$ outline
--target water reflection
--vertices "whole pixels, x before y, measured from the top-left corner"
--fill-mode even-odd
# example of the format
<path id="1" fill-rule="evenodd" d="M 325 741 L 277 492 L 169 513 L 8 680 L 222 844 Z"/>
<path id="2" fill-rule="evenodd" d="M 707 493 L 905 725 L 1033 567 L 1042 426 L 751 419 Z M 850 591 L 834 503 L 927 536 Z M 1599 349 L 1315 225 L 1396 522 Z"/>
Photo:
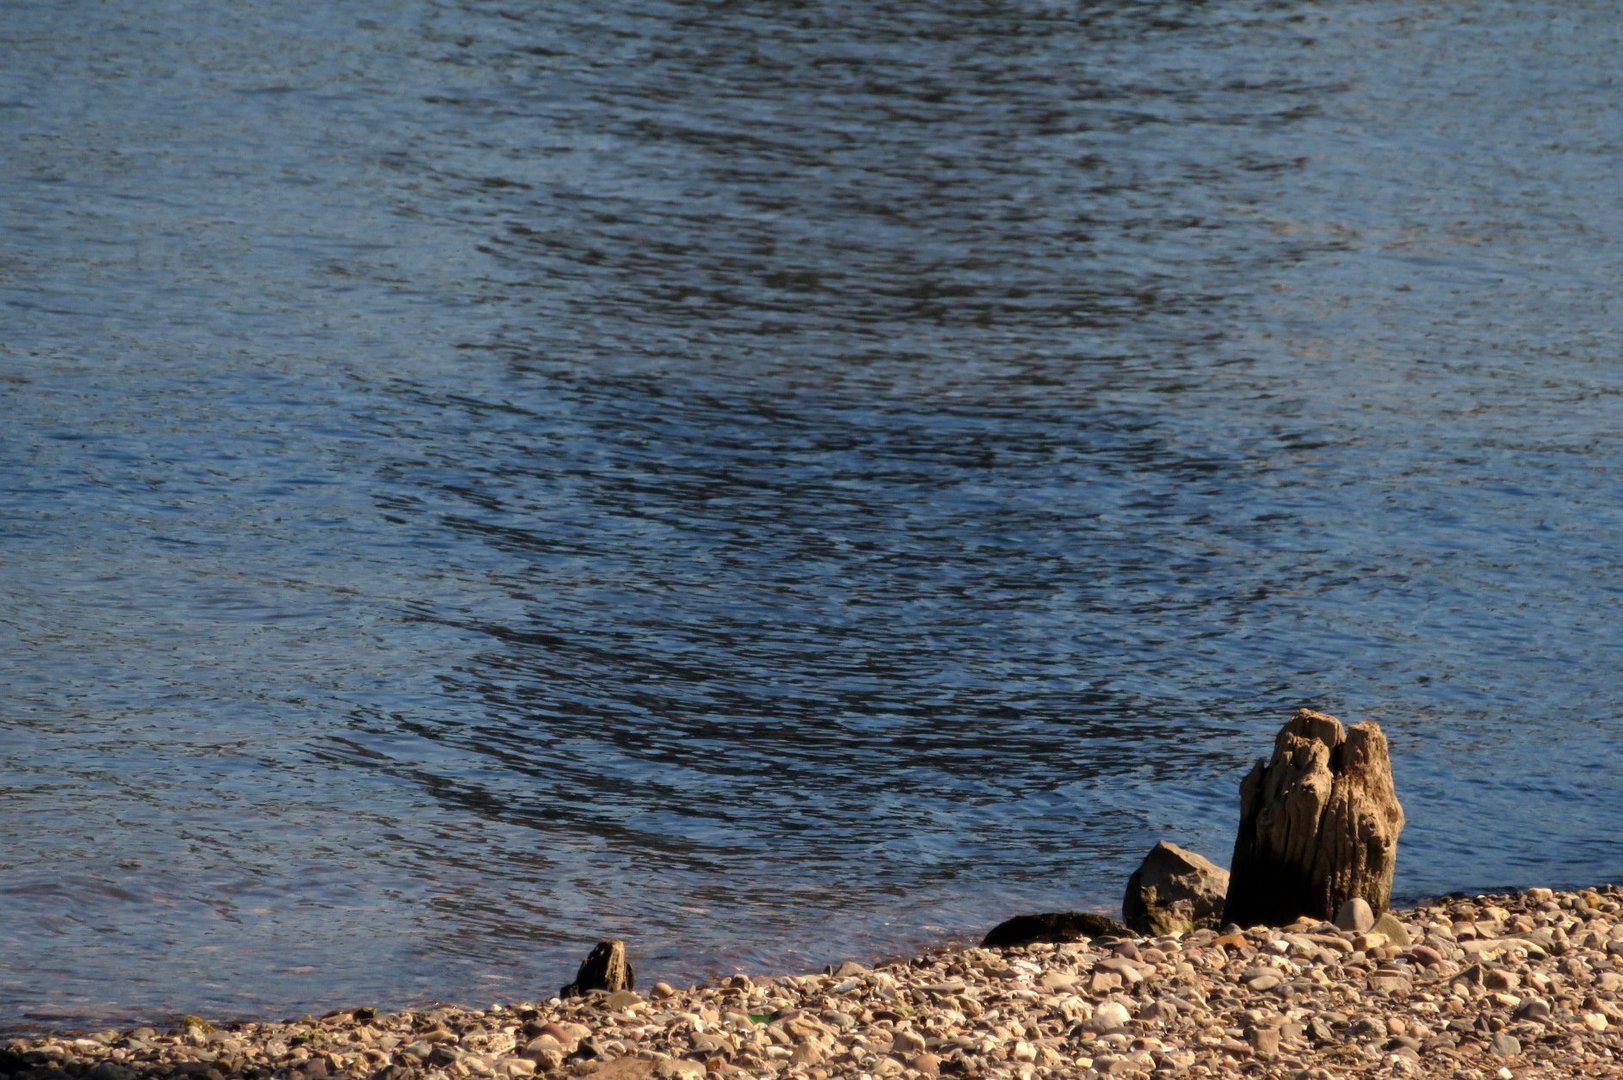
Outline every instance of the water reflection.
<path id="1" fill-rule="evenodd" d="M 1386 724 L 1409 814 L 1399 892 L 1606 877 L 1617 796 L 1605 767 L 1618 715 L 1605 596 L 1617 593 L 1619 387 L 1601 348 L 1616 325 L 1608 282 L 1616 113 L 1596 91 L 1616 30 L 1574 6 L 1314 10 L 1261 3 L 772 7 L 651 2 L 605 10 L 432 5 L 159 7 L 142 18 L 6 7 L 0 107 L 6 139 L 0 388 L 11 437 L 0 441 L 6 684 L 0 842 L 0 941 L 30 984 L 0 981 L 0 1022 L 199 1011 L 293 1012 L 347 1002 L 519 998 L 560 984 L 595 937 L 633 938 L 644 972 L 679 980 L 741 965 L 782 970 L 972 934 L 1014 909 L 1113 905 L 1130 867 L 1159 835 L 1226 854 L 1236 778 L 1299 703 Z"/>

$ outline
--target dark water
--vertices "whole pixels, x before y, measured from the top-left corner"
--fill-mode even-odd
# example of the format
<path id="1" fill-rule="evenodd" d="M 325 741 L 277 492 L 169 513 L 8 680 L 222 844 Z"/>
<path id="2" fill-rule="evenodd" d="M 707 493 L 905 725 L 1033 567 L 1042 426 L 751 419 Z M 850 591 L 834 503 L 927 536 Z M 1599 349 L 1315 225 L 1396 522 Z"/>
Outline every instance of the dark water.
<path id="1" fill-rule="evenodd" d="M 1619 18 L 1607 3 L 902 4 L 70 3 L 7 0 L 0 21 L 0 1028 L 198 1012 L 277 1015 L 361 1002 L 492 1001 L 553 992 L 599 936 L 626 936 L 644 979 L 812 966 L 973 935 L 1015 910 L 1113 906 L 1142 852 L 1163 835 L 1227 860 L 1239 776 L 1297 704 L 1384 724 L 1407 812 L 1397 892 L 1617 880 L 1623 515 Z"/>

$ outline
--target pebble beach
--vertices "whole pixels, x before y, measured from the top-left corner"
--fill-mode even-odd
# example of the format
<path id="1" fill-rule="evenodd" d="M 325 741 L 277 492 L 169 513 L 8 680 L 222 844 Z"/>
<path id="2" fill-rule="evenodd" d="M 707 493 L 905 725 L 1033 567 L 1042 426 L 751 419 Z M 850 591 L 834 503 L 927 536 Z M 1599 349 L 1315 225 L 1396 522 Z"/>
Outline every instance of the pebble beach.
<path id="1" fill-rule="evenodd" d="M 687 989 L 660 982 L 607 994 L 470 1008 L 440 1006 L 394 1012 L 357 1008 L 281 1022 L 234 1022 L 191 1016 L 166 1026 L 0 1039 L 0 1075 L 125 1080 L 147 1076 L 254 1077 L 268 1080 L 583 1077 L 603 1078 L 832 1077 L 1273 1077 L 1312 1080 L 1346 1075 L 1450 1078 L 1623 1077 L 1623 889 L 1610 885 L 1565 893 L 1547 889 L 1432 900 L 1360 932 L 1310 920 L 1279 928 L 1204 930 L 1158 938 L 1115 937 L 1005 949 L 959 948 L 872 966 L 851 961 L 819 974 L 732 977 Z"/>

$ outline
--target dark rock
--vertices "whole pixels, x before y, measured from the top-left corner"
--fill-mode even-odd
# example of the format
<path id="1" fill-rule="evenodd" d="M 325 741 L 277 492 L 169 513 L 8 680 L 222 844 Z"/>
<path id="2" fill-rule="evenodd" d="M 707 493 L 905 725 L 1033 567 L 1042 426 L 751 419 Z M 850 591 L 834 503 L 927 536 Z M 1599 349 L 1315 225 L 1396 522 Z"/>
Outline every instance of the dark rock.
<path id="1" fill-rule="evenodd" d="M 1259 761 L 1240 784 L 1240 819 L 1222 921 L 1245 925 L 1286 925 L 1302 915 L 1327 921 L 1349 900 L 1361 896 L 1378 915 L 1389 905 L 1398 836 L 1405 820 L 1393 786 L 1387 741 L 1377 724 L 1365 721 L 1346 728 L 1334 716 L 1300 708 L 1278 734 L 1270 762 Z"/>
<path id="2" fill-rule="evenodd" d="M 424 1075 L 422 1070 L 415 1066 L 398 1063 L 390 1063 L 373 1072 L 370 1076 L 370 1080 L 422 1080 Z"/>
<path id="3" fill-rule="evenodd" d="M 1125 937 L 1131 934 L 1125 926 L 1106 916 L 1083 912 L 1068 912 L 1017 916 L 1000 924 L 988 933 L 982 941 L 982 947 L 1001 948 L 1041 943 L 1063 943 L 1112 935 Z"/>
<path id="4" fill-rule="evenodd" d="M 627 959 L 624 941 L 617 939 L 599 942 L 578 969 L 575 981 L 560 989 L 560 998 L 582 997 L 592 990 L 614 991 L 634 989 L 634 972 Z"/>
<path id="5" fill-rule="evenodd" d="M 1156 844 L 1128 880 L 1123 906 L 1123 921 L 1132 931 L 1149 936 L 1156 936 L 1218 926 L 1229 884 L 1229 873 L 1203 856 L 1163 840 Z"/>
<path id="6" fill-rule="evenodd" d="M 108 1061 L 100 1062 L 86 1074 L 89 1080 L 133 1080 L 137 1075 L 137 1070 L 133 1067 L 125 1064 Z"/>

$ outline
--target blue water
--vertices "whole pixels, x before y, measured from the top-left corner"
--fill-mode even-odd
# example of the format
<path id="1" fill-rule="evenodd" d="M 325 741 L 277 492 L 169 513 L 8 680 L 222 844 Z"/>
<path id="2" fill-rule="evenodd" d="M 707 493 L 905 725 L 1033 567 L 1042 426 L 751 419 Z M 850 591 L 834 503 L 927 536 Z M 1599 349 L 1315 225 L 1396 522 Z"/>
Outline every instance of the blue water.
<path id="1" fill-rule="evenodd" d="M 0 8 L 0 859 L 0 1028 L 535 996 L 554 992 L 599 937 L 624 936 L 645 980 L 807 967 L 973 937 L 1015 911 L 1116 907 L 1128 872 L 1163 836 L 1227 861 L 1241 776 L 1298 704 L 1384 725 L 1405 810 L 1396 893 L 1623 879 L 1617 749 L 1623 730 L 1623 358 L 1619 358 L 1623 24 L 1605 4 L 939 4 L 500 6 L 479 2 L 9 2 Z"/>

